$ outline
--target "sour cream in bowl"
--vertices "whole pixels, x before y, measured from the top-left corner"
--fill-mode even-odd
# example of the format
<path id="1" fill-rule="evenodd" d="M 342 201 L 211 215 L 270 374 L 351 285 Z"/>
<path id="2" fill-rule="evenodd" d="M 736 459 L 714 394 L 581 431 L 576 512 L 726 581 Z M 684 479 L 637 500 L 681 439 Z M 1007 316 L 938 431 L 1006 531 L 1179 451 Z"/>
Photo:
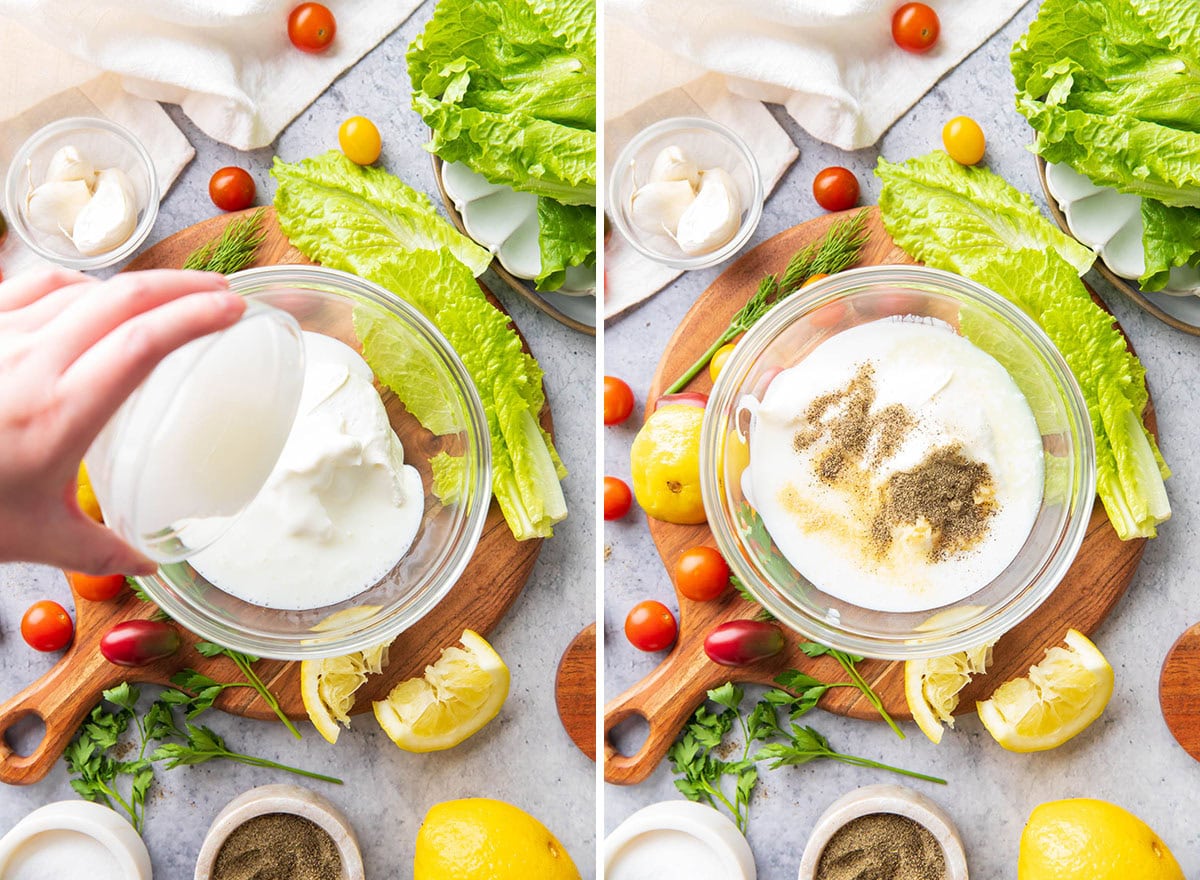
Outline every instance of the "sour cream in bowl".
<path id="1" fill-rule="evenodd" d="M 1081 544 L 1096 487 L 1093 442 L 1085 404 L 1067 365 L 1037 325 L 1008 300 L 960 276 L 916 266 L 887 266 L 848 271 L 798 292 L 762 319 L 739 343 L 710 395 L 701 441 L 701 482 L 706 511 L 720 550 L 749 590 L 776 618 L 811 639 L 860 655 L 894 659 L 942 655 L 996 639 L 1035 609 L 1057 587 Z"/>

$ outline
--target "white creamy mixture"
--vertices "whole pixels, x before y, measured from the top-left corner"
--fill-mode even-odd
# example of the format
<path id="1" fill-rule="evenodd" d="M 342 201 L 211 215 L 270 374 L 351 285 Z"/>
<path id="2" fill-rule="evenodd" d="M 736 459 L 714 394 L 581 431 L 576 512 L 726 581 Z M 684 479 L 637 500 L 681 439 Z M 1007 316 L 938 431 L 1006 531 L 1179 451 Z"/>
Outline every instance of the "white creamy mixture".
<path id="1" fill-rule="evenodd" d="M 751 462 L 742 483 L 776 545 L 793 566 L 822 590 L 856 606 L 890 612 L 921 611 L 956 602 L 979 590 L 1004 570 L 1023 546 L 1040 506 L 1043 482 L 1042 439 L 1029 405 L 1009 374 L 996 360 L 937 320 L 909 318 L 880 320 L 844 331 L 819 345 L 802 362 L 778 374 L 770 384 L 750 427 Z M 943 530 L 920 512 L 934 508 L 948 512 Z"/>
<path id="2" fill-rule="evenodd" d="M 344 344 L 320 334 L 304 332 L 306 363 L 300 407 L 281 455 L 261 491 L 223 537 L 188 560 L 205 578 L 226 592 L 256 605 L 289 610 L 315 609 L 345 601 L 373 585 L 404 556 L 415 537 L 424 512 L 423 485 L 416 469 L 404 464 L 403 446 L 391 427 L 382 400 L 372 384 L 373 374 L 360 356 Z"/>

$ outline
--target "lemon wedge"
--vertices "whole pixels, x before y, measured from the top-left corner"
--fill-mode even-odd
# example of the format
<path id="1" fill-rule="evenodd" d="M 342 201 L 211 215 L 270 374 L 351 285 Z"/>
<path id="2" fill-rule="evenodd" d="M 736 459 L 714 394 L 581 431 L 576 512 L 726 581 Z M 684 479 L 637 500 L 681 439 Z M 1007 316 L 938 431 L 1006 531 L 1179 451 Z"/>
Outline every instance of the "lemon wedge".
<path id="1" fill-rule="evenodd" d="M 905 661 L 905 696 L 912 716 L 921 731 L 935 744 L 940 743 L 944 731 L 943 724 L 954 727 L 953 713 L 959 702 L 959 692 L 970 682 L 973 675 L 984 673 L 991 661 L 993 642 L 946 656 Z"/>
<path id="2" fill-rule="evenodd" d="M 302 661 L 300 671 L 302 701 L 310 720 L 318 732 L 330 743 L 336 743 L 340 732 L 339 722 L 348 727 L 350 723 L 349 713 L 353 707 L 357 690 L 366 682 L 368 675 L 380 673 L 387 662 L 388 642 L 362 651 L 339 657 Z"/>
<path id="3" fill-rule="evenodd" d="M 1095 644 L 1073 628 L 1064 636 L 1066 647 L 1055 646 L 1048 649 L 1042 661 L 1031 668 L 1028 675 L 1002 684 L 988 700 L 977 703 L 978 714 L 985 727 L 1001 746 L 1011 751 L 1024 753 L 1055 748 L 1078 734 L 1100 716 L 1112 695 L 1114 678 L 1112 668 Z"/>
<path id="4" fill-rule="evenodd" d="M 376 719 L 392 741 L 403 750 L 414 752 L 427 752 L 451 748 L 477 732 L 497 715 L 508 694 L 510 679 L 509 670 L 494 649 L 474 631 L 464 630 L 459 644 L 444 648 L 437 662 L 427 667 L 422 677 L 409 679 L 398 684 L 384 700 L 373 703 Z"/>

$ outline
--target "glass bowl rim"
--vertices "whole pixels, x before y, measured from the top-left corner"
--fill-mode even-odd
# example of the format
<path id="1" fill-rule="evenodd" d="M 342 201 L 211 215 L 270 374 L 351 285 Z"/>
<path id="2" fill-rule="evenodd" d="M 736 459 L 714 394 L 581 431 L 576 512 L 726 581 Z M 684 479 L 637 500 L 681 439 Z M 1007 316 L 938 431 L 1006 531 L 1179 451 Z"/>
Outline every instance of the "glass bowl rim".
<path id="1" fill-rule="evenodd" d="M 284 660 L 318 659 L 346 655 L 392 639 L 427 615 L 456 585 L 475 553 L 491 502 L 491 449 L 486 417 L 478 392 L 461 359 L 438 329 L 414 307 L 369 280 L 345 272 L 315 265 L 285 264 L 243 270 L 230 276 L 231 288 L 243 295 L 264 292 L 283 284 L 311 284 L 317 292 L 347 295 L 348 290 L 395 314 L 429 341 L 461 387 L 469 421 L 466 429 L 475 440 L 474 491 L 468 498 L 458 543 L 442 563 L 440 580 L 424 584 L 414 600 L 406 603 L 403 615 L 394 607 L 365 627 L 355 623 L 293 636 L 247 632 L 205 612 L 184 595 L 159 588 L 158 575 L 134 578 L 150 599 L 187 630 L 210 641 L 254 656 Z M 364 591 L 362 605 L 371 604 Z"/>
<path id="2" fill-rule="evenodd" d="M 921 265 L 896 264 L 848 269 L 803 289 L 776 306 L 746 333 L 729 357 L 710 394 L 703 421 L 700 445 L 700 482 L 705 511 L 717 510 L 718 516 L 707 519 L 718 548 L 751 595 L 784 626 L 822 644 L 862 656 L 888 660 L 903 660 L 942 656 L 996 640 L 1035 611 L 1053 593 L 1073 563 L 1087 531 L 1096 492 L 1095 442 L 1083 393 L 1064 358 L 1038 324 L 1010 300 L 966 277 Z M 937 292 L 997 311 L 1041 355 L 1066 398 L 1068 430 L 1078 454 L 1066 522 L 1057 536 L 1057 548 L 1033 582 L 1010 595 L 998 610 L 964 627 L 959 625 L 904 636 L 886 637 L 852 634 L 780 600 L 741 556 L 741 540 L 731 525 L 720 485 L 722 464 L 716 453 L 728 424 L 716 415 L 731 407 L 741 392 L 732 379 L 748 370 L 777 335 L 801 315 L 877 283 L 920 285 L 938 288 Z"/>
<path id="3" fill-rule="evenodd" d="M 765 191 L 761 170 L 753 153 L 743 138 L 731 129 L 708 118 L 681 116 L 667 118 L 654 123 L 637 133 L 619 153 L 613 165 L 608 188 L 610 215 L 620 234 L 638 253 L 655 262 L 675 269 L 690 270 L 711 267 L 729 259 L 742 249 L 758 227 L 763 213 Z M 631 166 L 634 155 L 649 142 L 664 133 L 695 128 L 703 129 L 725 140 L 742 158 L 749 170 L 753 189 L 751 201 L 736 235 L 721 247 L 711 252 L 693 257 L 676 257 L 662 253 L 646 246 L 628 221 L 622 203 L 620 189 L 627 175 L 626 169 Z"/>
<path id="4" fill-rule="evenodd" d="M 106 268 L 130 257 L 147 239 L 157 219 L 160 199 L 160 186 L 156 167 L 145 145 L 128 129 L 103 117 L 74 116 L 57 120 L 38 129 L 24 141 L 14 154 L 5 179 L 5 203 L 11 225 L 20 240 L 41 258 L 66 268 L 85 271 Z M 115 136 L 132 149 L 145 169 L 148 181 L 147 204 L 140 209 L 141 217 L 131 236 L 122 244 L 110 251 L 92 256 L 80 255 L 76 257 L 60 254 L 45 247 L 36 240 L 30 231 L 18 203 L 21 170 L 34 152 L 51 138 L 67 132 L 89 128 L 103 130 Z"/>

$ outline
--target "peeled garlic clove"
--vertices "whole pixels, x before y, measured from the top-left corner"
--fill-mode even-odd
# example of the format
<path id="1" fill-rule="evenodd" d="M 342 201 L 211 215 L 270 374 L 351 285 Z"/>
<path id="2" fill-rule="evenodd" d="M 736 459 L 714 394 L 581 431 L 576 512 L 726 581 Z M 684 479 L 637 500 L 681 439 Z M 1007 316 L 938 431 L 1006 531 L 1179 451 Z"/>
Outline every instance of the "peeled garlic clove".
<path id="1" fill-rule="evenodd" d="M 91 162 L 82 156 L 75 146 L 66 146 L 58 150 L 50 160 L 46 176 L 47 181 L 82 181 L 90 188 L 96 183 L 96 172 Z"/>
<path id="2" fill-rule="evenodd" d="M 77 249 L 84 255 L 91 256 L 109 251 L 124 243 L 133 234 L 137 219 L 137 207 L 132 185 L 126 174 L 118 168 L 101 170 L 98 175 L 94 195 L 77 217 L 72 238 Z"/>
<path id="3" fill-rule="evenodd" d="M 631 220 L 638 228 L 648 233 L 662 234 L 666 230 L 673 235 L 682 215 L 694 201 L 695 194 L 690 183 L 684 180 L 651 183 L 637 189 L 631 197 Z"/>
<path id="4" fill-rule="evenodd" d="M 79 180 L 67 181 L 54 181 L 41 184 L 30 192 L 26 200 L 26 214 L 31 227 L 48 234 L 61 233 L 70 236 L 81 213 L 92 197 L 87 184 Z"/>
<path id="5" fill-rule="evenodd" d="M 676 241 L 681 250 L 690 255 L 705 254 L 717 249 L 732 239 L 740 228 L 741 216 L 740 194 L 736 183 L 724 169 L 709 169 L 701 174 L 700 187 L 695 199 L 680 218 L 676 235 Z"/>
<path id="6" fill-rule="evenodd" d="M 694 188 L 698 185 L 700 174 L 695 162 L 688 158 L 681 148 L 677 146 L 668 146 L 659 152 L 652 166 L 649 178 L 650 182 L 673 181 L 686 181 Z"/>

